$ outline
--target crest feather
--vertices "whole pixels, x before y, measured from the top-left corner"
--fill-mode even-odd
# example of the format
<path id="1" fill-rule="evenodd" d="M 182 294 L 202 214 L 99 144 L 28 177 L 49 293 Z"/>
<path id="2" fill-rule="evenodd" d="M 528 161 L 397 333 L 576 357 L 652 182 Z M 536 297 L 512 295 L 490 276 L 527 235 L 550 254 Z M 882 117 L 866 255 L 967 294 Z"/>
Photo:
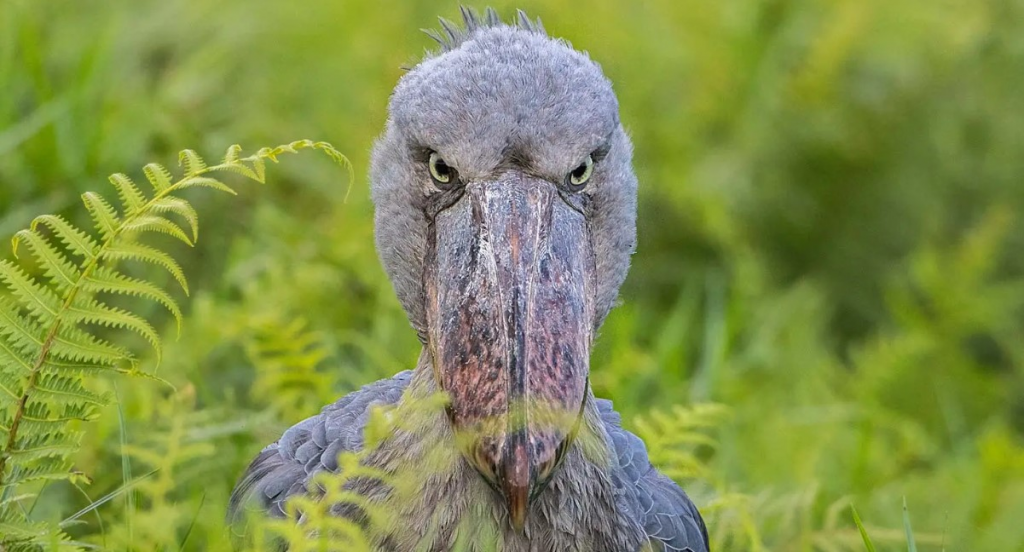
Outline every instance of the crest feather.
<path id="1" fill-rule="evenodd" d="M 448 52 L 456 49 L 471 38 L 474 33 L 481 29 L 507 26 L 516 27 L 531 32 L 546 35 L 546 32 L 539 17 L 533 20 L 522 10 L 517 10 L 517 14 L 513 23 L 504 23 L 496 10 L 488 6 L 482 15 L 471 7 L 461 6 L 460 11 L 463 21 L 462 27 L 446 18 L 438 18 L 442 30 L 426 29 L 422 30 L 440 45 L 440 53 Z"/>

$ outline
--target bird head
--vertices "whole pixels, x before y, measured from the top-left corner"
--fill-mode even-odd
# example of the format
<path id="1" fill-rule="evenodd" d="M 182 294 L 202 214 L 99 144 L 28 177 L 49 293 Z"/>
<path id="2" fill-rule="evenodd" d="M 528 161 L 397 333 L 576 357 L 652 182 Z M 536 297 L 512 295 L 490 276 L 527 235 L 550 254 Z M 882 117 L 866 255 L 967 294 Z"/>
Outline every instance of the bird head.
<path id="1" fill-rule="evenodd" d="M 463 456 L 504 499 L 512 526 L 523 529 L 531 501 L 541 493 L 574 440 L 588 396 L 589 357 L 594 334 L 613 305 L 635 247 L 636 180 L 631 163 L 631 144 L 621 125 L 613 88 L 596 63 L 564 42 L 547 37 L 539 23 L 520 13 L 516 25 L 503 25 L 491 9 L 483 16 L 463 9 L 464 29 L 442 19 L 441 51 L 426 58 L 403 76 L 391 96 L 387 126 L 373 149 L 371 174 L 377 250 L 399 298 L 428 352 L 436 383 L 449 397 L 447 412 Z"/>

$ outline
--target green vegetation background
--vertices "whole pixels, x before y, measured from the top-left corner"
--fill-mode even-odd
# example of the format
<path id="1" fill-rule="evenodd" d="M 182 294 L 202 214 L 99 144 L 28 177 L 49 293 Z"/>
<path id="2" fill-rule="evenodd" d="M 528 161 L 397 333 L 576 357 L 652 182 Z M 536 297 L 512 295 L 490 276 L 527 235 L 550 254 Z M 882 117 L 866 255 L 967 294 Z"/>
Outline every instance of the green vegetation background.
<path id="1" fill-rule="evenodd" d="M 1024 1 L 794 0 L 597 0 L 590 2 L 492 2 L 506 18 L 520 6 L 600 62 L 619 93 L 623 118 L 635 141 L 641 185 L 640 245 L 619 306 L 605 325 L 591 365 L 596 394 L 613 398 L 630 426 L 647 439 L 654 461 L 686 487 L 707 517 L 715 550 L 831 551 L 863 549 L 847 505 L 855 503 L 880 550 L 905 550 L 901 506 L 906 496 L 921 550 L 1023 551 L 1024 533 L 1024 226 Z M 457 17 L 457 6 L 441 2 L 202 0 L 52 2 L 5 0 L 0 5 L 0 236 L 10 236 L 40 213 L 61 212 L 88 226 L 77 197 L 85 190 L 109 191 L 104 175 L 171 160 L 185 146 L 214 157 L 232 143 L 253 147 L 307 137 L 330 141 L 353 160 L 360 178 L 352 185 L 325 159 L 276 166 L 264 188 L 242 183 L 240 199 L 192 194 L 204 222 L 199 246 L 183 256 L 193 290 L 181 339 L 168 341 L 162 365 L 145 364 L 177 387 L 141 380 L 100 381 L 121 400 L 87 430 L 77 466 L 94 480 L 82 489 L 57 484 L 45 489 L 33 515 L 59 520 L 135 477 L 148 475 L 133 490 L 90 512 L 70 531 L 81 539 L 116 550 L 224 549 L 228 543 L 222 517 L 230 488 L 251 457 L 287 427 L 359 385 L 413 366 L 418 345 L 375 257 L 366 176 L 368 148 L 382 127 L 390 87 L 431 43 L 418 29 L 436 26 L 435 16 Z"/>

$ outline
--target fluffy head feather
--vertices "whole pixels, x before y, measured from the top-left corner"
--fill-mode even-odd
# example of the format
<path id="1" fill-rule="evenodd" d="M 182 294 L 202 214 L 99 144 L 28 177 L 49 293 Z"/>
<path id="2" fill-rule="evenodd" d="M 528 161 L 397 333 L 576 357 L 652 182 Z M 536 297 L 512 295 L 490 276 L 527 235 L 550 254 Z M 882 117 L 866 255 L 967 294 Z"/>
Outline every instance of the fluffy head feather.
<path id="1" fill-rule="evenodd" d="M 502 24 L 493 9 L 481 16 L 463 9 L 464 28 L 442 20 L 443 32 L 432 34 L 442 46 L 440 54 L 429 56 L 403 76 L 392 95 L 385 131 L 374 146 L 371 169 L 372 195 L 375 205 L 376 243 L 381 260 L 414 327 L 423 335 L 426 329 L 422 262 L 427 242 L 428 223 L 424 208 L 433 189 L 426 162 L 429 152 L 435 151 L 467 181 L 482 180 L 514 167 L 559 184 L 588 154 L 595 153 L 595 171 L 584 194 L 591 240 L 597 259 L 597 277 L 595 327 L 601 323 L 613 305 L 635 247 L 636 180 L 631 164 L 632 146 L 619 120 L 617 98 L 598 64 L 563 41 L 548 38 L 539 21 L 532 22 L 521 11 L 516 25 Z"/>

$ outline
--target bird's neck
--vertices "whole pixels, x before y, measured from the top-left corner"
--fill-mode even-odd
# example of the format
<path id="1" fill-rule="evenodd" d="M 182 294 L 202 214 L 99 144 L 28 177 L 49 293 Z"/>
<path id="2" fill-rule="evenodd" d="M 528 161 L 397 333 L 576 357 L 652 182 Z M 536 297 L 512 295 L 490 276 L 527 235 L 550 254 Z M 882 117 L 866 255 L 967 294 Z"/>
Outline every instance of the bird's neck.
<path id="1" fill-rule="evenodd" d="M 379 496 L 395 514 L 383 540 L 395 550 L 498 550 L 516 552 L 532 550 L 530 542 L 549 542 L 559 551 L 607 549 L 607 542 L 633 542 L 635 530 L 624 517 L 617 502 L 614 481 L 618 464 L 610 450 L 609 438 L 593 400 L 588 401 L 579 435 L 547 487 L 532 505 L 524 533 L 517 533 L 511 527 L 505 507 L 499 497 L 463 458 L 456 443 L 455 434 L 445 413 L 427 351 L 423 351 L 408 388 L 392 418 L 398 429 L 371 456 L 371 463 L 396 477 L 399 483 Z"/>

